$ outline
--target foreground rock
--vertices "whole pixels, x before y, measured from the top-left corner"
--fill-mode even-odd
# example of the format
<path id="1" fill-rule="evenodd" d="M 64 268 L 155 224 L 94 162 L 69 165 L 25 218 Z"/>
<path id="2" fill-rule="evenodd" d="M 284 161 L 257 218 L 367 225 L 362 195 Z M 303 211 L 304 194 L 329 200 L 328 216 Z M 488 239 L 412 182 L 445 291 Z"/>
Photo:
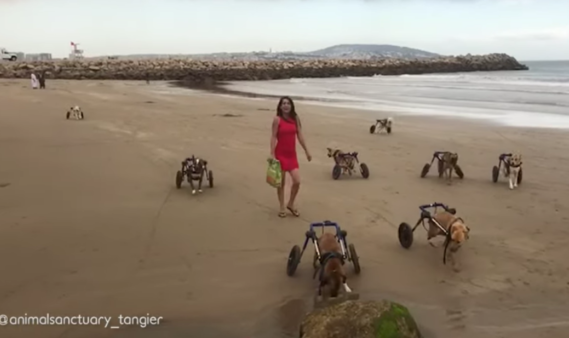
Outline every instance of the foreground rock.
<path id="1" fill-rule="evenodd" d="M 358 338 L 422 338 L 421 334 L 413 318 L 405 306 L 387 301 L 368 301 L 364 302 L 351 300 L 315 310 L 306 316 L 300 327 L 300 338 L 345 338 L 349 337 Z"/>
<path id="2" fill-rule="evenodd" d="M 0 62 L 0 78 L 29 78 L 32 72 L 47 71 L 47 78 L 58 79 L 142 80 L 182 80 L 195 83 L 225 81 L 283 79 L 294 78 L 322 78 L 348 76 L 372 76 L 377 74 L 388 75 L 439 73 L 481 71 L 527 70 L 526 66 L 521 64 L 514 58 L 505 54 L 490 54 L 478 56 L 465 56 L 410 60 L 402 59 L 362 60 L 305 60 L 283 61 L 211 61 L 184 59 L 133 60 L 72 60 L 25 62 Z"/>

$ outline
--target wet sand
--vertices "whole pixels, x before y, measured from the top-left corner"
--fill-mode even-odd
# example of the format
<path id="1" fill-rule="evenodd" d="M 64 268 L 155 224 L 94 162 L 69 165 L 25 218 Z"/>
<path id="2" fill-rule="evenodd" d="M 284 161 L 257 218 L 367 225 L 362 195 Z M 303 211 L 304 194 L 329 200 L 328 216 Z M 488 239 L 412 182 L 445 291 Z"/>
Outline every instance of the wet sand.
<path id="1" fill-rule="evenodd" d="M 563 131 L 519 129 L 489 126 L 458 120 L 396 117 L 393 135 L 369 135 L 370 113 L 297 104 L 314 159 L 309 164 L 300 152 L 302 186 L 298 202 L 301 218 L 279 218 L 275 191 L 265 183 L 266 158 L 269 150 L 269 128 L 276 104 L 275 100 L 232 98 L 169 87 L 161 83 L 80 81 L 49 81 L 47 91 L 31 91 L 28 81 L 0 80 L 0 266 L 4 272 L 0 282 L 0 314 L 126 316 L 152 315 L 166 318 L 159 326 L 143 329 L 121 327 L 115 330 L 98 327 L 0 327 L 2 337 L 82 338 L 93 337 L 295 337 L 300 316 L 310 305 L 314 288 L 309 260 L 304 258 L 295 277 L 286 277 L 285 264 L 291 246 L 301 243 L 309 222 L 329 219 L 340 223 L 358 250 L 363 273 L 356 277 L 349 266 L 349 285 L 365 299 L 388 298 L 408 304 L 427 337 L 564 337 L 569 329 L 568 208 L 564 200 L 569 194 L 569 179 L 563 177 L 569 166 L 569 135 Z M 414 247 L 407 251 L 399 246 L 396 227 L 403 221 L 414 223 L 419 215 L 417 205 L 436 201 L 454 205 L 471 228 L 471 239 L 456 257 L 462 264 L 460 273 L 442 264 L 442 250 L 429 247 L 423 229 L 416 230 Z M 187 184 L 177 191 L 173 180 L 183 158 L 193 153 L 207 159 L 215 177 L 215 187 L 193 197 Z M 427 178 L 419 179 L 419 172 L 435 150 L 457 150 L 466 178 L 448 187 L 432 170 Z M 358 151 L 371 170 L 369 181 L 357 176 L 331 180 L 332 161 L 326 155 L 326 146 Z M 490 172 L 500 153 L 518 149 L 524 156 L 524 181 L 517 191 L 510 191 L 504 178 L 494 185 Z M 65 111 L 77 103 L 86 113 L 85 121 L 65 121 Z"/>

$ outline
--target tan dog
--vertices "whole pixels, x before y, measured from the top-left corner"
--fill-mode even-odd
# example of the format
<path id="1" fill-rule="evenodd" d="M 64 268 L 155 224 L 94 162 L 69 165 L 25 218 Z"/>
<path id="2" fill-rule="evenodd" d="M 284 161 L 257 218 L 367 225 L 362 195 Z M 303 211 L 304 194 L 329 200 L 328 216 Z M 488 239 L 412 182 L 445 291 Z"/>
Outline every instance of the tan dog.
<path id="1" fill-rule="evenodd" d="M 435 214 L 433 218 L 439 225 L 445 229 L 446 233 L 441 230 L 438 226 L 431 221 L 429 221 L 428 235 L 427 239 L 429 240 L 437 236 L 445 236 L 445 251 L 443 259 L 445 263 L 447 259 L 451 260 L 453 268 L 457 269 L 458 265 L 454 258 L 454 255 L 469 238 L 470 228 L 466 225 L 462 219 L 446 211 L 442 211 Z"/>
<path id="2" fill-rule="evenodd" d="M 519 153 L 515 153 L 508 157 L 506 161 L 507 166 L 504 167 L 504 176 L 508 177 L 509 181 L 509 188 L 512 189 L 517 188 L 518 184 L 518 178 L 519 174 L 522 164 L 522 155 Z"/>
<path id="3" fill-rule="evenodd" d="M 318 262 L 318 258 L 315 252 L 313 264 L 315 268 L 314 277 L 320 272 L 318 295 L 323 297 L 325 299 L 329 297 L 338 297 L 342 285 L 346 293 L 348 293 L 352 291 L 346 283 L 347 279 L 343 266 L 342 250 L 338 241 L 335 235 L 331 233 L 327 233 L 323 232 L 317 242 L 321 257 L 320 262 Z"/>
<path id="4" fill-rule="evenodd" d="M 442 156 L 442 169 L 439 173 L 439 177 L 442 177 L 444 175 L 450 185 L 452 182 L 452 174 L 458 161 L 458 154 L 456 153 L 448 152 L 444 152 Z"/>
<path id="5" fill-rule="evenodd" d="M 353 156 L 349 156 L 348 153 L 343 152 L 342 150 L 338 149 L 327 148 L 328 154 L 327 152 L 328 157 L 329 157 L 333 158 L 336 164 L 340 166 L 341 166 L 343 171 L 345 172 L 347 171 L 351 176 L 351 172 L 353 169 L 355 164 L 355 160 Z"/>

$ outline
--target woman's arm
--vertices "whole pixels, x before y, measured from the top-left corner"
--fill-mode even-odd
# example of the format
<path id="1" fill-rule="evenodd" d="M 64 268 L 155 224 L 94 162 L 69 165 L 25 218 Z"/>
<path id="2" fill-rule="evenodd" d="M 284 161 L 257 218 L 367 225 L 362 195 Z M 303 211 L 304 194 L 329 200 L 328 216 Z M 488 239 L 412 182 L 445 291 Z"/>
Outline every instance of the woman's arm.
<path id="1" fill-rule="evenodd" d="M 309 153 L 304 136 L 302 130 L 302 128 L 300 122 L 297 125 L 297 138 L 299 142 L 304 150 L 306 154 L 310 154 Z"/>
<path id="2" fill-rule="evenodd" d="M 275 116 L 272 123 L 272 130 L 270 142 L 270 153 L 271 157 L 275 158 L 275 150 L 277 143 L 277 136 L 279 123 L 280 121 L 278 116 Z"/>

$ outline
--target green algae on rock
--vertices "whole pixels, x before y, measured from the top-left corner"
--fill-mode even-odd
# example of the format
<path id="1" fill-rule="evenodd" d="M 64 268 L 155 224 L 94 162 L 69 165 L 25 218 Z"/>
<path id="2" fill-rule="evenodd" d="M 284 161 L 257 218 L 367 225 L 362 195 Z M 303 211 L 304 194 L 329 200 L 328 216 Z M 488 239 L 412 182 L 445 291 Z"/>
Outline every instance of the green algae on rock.
<path id="1" fill-rule="evenodd" d="M 317 309 L 307 315 L 301 325 L 300 332 L 300 338 L 422 338 L 421 334 L 414 319 L 406 307 L 400 304 L 384 300 L 382 301 L 347 301 L 324 308 Z"/>

